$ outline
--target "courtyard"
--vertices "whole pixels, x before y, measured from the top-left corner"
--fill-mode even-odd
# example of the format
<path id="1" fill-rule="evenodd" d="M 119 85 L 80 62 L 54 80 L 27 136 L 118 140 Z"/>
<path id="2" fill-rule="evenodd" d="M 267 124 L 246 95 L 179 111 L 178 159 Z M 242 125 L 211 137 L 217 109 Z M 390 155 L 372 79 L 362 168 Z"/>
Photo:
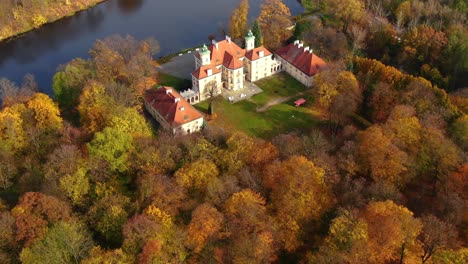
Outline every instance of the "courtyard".
<path id="1" fill-rule="evenodd" d="M 319 114 L 313 107 L 313 96 L 310 90 L 285 73 L 280 73 L 255 83 L 264 91 L 262 93 L 255 95 L 248 99 L 233 104 L 219 95 L 213 102 L 213 109 L 216 114 L 216 118 L 208 122 L 208 127 L 221 127 L 227 130 L 234 131 L 241 131 L 253 136 L 269 139 L 279 134 L 294 131 L 307 131 L 316 127 L 320 124 L 319 118 Z M 209 102 L 205 101 L 194 106 L 203 113 L 208 113 Z M 300 98 L 305 98 L 307 101 L 305 107 L 295 107 L 293 102 Z M 262 112 L 258 110 L 268 105 Z M 270 104 L 272 101 L 277 103 Z"/>

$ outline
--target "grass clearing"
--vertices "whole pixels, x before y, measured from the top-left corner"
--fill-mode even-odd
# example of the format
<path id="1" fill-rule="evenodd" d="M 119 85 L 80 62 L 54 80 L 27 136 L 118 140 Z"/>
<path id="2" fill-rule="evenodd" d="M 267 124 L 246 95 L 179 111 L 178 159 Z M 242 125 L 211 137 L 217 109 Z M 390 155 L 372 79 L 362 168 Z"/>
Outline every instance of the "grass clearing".
<path id="1" fill-rule="evenodd" d="M 208 125 L 222 127 L 228 130 L 237 130 L 242 131 L 250 135 L 262 138 L 271 138 L 278 134 L 296 130 L 305 131 L 317 126 L 320 123 L 316 117 L 316 113 L 310 109 L 303 107 L 296 107 L 289 103 L 284 103 L 273 106 L 266 111 L 260 113 L 256 112 L 257 105 L 249 101 L 243 101 L 233 104 L 221 97 L 216 97 L 213 103 L 213 107 L 216 114 L 217 118 L 208 122 Z M 204 113 L 208 113 L 208 107 L 209 103 L 206 101 L 194 106 Z"/>
<path id="2" fill-rule="evenodd" d="M 186 79 L 179 78 L 162 72 L 159 72 L 160 83 L 158 84 L 165 86 L 169 86 L 173 87 L 178 91 L 182 91 L 192 87 L 192 84 L 190 80 Z"/>
<path id="3" fill-rule="evenodd" d="M 259 106 L 265 105 L 269 101 L 273 99 L 278 98 L 290 96 L 307 90 L 308 88 L 298 81 L 289 75 L 283 72 L 282 72 L 256 82 L 254 83 L 261 88 L 263 92 L 251 98 L 251 101 L 255 103 Z"/>

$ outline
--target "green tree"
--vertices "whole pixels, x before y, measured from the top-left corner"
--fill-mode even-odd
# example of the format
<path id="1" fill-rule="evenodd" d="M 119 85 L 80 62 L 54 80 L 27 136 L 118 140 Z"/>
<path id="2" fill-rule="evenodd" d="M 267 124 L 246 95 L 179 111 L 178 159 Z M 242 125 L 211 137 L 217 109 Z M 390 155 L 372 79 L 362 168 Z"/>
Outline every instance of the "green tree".
<path id="1" fill-rule="evenodd" d="M 49 263 L 53 264 L 68 263 L 81 263 L 81 259 L 87 256 L 89 251 L 93 247 L 93 242 L 91 236 L 83 224 L 75 222 L 59 222 L 52 226 L 45 235 L 44 238 L 34 243 L 29 247 L 23 249 L 20 256 L 22 263 L 29 264 L 45 264 Z"/>
<path id="2" fill-rule="evenodd" d="M 262 34 L 258 21 L 258 19 L 257 18 L 254 22 L 252 30 L 252 32 L 255 38 L 255 47 L 259 47 L 263 45 L 263 38 Z"/>
<path id="3" fill-rule="evenodd" d="M 75 109 L 78 104 L 78 99 L 84 86 L 86 82 L 94 76 L 91 63 L 82 59 L 76 59 L 65 65 L 63 70 L 59 71 L 54 75 L 53 80 L 53 86 L 54 96 L 55 100 L 59 103 L 60 108 L 66 111 L 71 112 Z"/>
<path id="4" fill-rule="evenodd" d="M 133 146 L 133 139 L 129 134 L 118 129 L 112 128 L 107 127 L 101 132 L 96 133 L 93 139 L 90 143 L 87 143 L 87 147 L 91 157 L 100 159 L 106 161 L 111 169 L 115 171 L 122 172 L 126 171 L 128 168 L 128 162 L 127 158 Z"/>
<path id="5" fill-rule="evenodd" d="M 122 227 L 126 222 L 129 215 L 128 210 L 129 212 L 130 199 L 125 196 L 119 194 L 115 195 L 107 196 L 99 200 L 98 200 L 92 205 L 87 213 L 87 217 L 89 222 L 90 227 L 97 231 L 98 233 L 109 245 L 116 246 L 120 245 L 122 241 Z"/>

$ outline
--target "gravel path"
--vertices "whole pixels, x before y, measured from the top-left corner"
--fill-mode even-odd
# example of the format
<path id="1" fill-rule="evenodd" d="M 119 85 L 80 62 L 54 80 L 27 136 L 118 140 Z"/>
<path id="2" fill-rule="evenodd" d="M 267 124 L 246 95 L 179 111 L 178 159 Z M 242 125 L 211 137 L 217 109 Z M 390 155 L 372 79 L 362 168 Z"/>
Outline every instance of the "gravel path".
<path id="1" fill-rule="evenodd" d="M 305 92 L 299 92 L 297 94 L 285 97 L 277 98 L 271 100 L 261 107 L 257 107 L 256 112 L 264 112 L 270 108 L 271 107 L 285 102 L 295 97 L 299 96 L 304 95 Z"/>

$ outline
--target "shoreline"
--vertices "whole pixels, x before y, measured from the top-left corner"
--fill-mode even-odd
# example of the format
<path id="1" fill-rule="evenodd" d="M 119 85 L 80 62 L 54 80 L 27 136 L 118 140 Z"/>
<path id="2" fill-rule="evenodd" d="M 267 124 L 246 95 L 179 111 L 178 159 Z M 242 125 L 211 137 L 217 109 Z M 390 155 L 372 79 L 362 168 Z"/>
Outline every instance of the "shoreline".
<path id="1" fill-rule="evenodd" d="M 26 34 L 38 29 L 46 25 L 51 24 L 65 18 L 68 18 L 73 16 L 80 12 L 82 12 L 94 7 L 105 2 L 106 0 L 96 0 L 96 2 L 86 6 L 86 7 L 80 9 L 70 10 L 70 12 L 63 16 L 57 18 L 57 19 L 45 22 L 37 27 L 35 27 L 19 32 L 15 33 L 14 35 L 8 36 L 4 38 L 0 38 L 0 43 L 6 43 L 21 37 Z"/>

